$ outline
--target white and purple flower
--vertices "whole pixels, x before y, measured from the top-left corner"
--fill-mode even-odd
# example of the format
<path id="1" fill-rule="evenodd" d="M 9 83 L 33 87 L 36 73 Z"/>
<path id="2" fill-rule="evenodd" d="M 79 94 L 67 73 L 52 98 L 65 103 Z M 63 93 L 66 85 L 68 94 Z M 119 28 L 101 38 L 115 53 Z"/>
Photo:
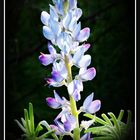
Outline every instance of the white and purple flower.
<path id="1" fill-rule="evenodd" d="M 95 113 L 100 110 L 101 106 L 101 101 L 99 100 L 94 100 L 93 102 L 94 93 L 92 93 L 87 97 L 86 98 L 83 103 L 83 106 L 81 108 L 82 111 L 88 113 L 92 114 Z"/>

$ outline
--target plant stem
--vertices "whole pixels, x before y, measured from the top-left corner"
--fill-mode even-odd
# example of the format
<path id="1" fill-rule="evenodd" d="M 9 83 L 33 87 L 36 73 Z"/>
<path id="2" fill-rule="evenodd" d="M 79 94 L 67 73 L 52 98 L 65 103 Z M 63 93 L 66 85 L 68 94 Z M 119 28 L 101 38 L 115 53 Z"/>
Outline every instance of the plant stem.
<path id="1" fill-rule="evenodd" d="M 80 136 L 79 121 L 79 115 L 77 109 L 76 101 L 74 100 L 73 96 L 69 95 L 70 101 L 70 103 L 72 114 L 76 119 L 76 127 L 73 131 L 73 140 L 80 140 Z M 68 57 L 65 55 L 65 65 L 67 69 L 68 73 L 68 77 L 67 81 L 68 85 L 71 81 L 72 83 L 72 74 L 71 65 L 70 65 Z"/>

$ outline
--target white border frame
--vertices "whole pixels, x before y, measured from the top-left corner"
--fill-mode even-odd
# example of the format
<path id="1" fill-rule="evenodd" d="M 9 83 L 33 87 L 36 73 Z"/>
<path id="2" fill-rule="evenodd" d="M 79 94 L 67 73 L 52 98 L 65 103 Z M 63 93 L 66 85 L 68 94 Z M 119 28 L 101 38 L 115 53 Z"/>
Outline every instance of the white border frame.
<path id="1" fill-rule="evenodd" d="M 137 112 L 137 105 L 136 107 L 137 103 L 137 99 L 136 101 L 137 97 L 136 93 L 137 89 L 136 91 L 137 85 L 137 80 L 136 76 L 137 72 L 137 65 L 136 67 L 137 60 L 136 62 L 137 54 L 136 43 L 137 39 L 136 30 L 137 23 L 136 22 L 137 22 L 136 15 L 137 17 L 136 11 L 137 13 L 137 6 L 136 8 L 137 2 L 136 0 L 135 0 L 135 140 L 137 140 L 137 125 L 136 121 L 137 119 L 137 115 L 136 110 Z M 3 74 L 4 86 L 3 90 L 4 92 L 4 98 L 3 96 L 4 104 L 4 109 L 3 114 L 4 112 L 3 118 L 4 116 L 3 121 L 4 119 L 3 126 L 4 126 L 3 129 L 4 127 L 3 131 L 4 135 L 3 136 L 4 140 L 5 140 L 5 115 L 6 117 L 5 112 L 5 0 L 3 2 L 4 15 L 3 20 L 4 20 L 3 24 L 4 30 L 3 28 L 4 39 L 4 43 L 3 41 L 4 45 L 3 52 L 4 53 L 3 57 L 4 55 L 3 61 L 4 59 L 3 66 L 4 64 L 3 72 L 4 76 Z"/>

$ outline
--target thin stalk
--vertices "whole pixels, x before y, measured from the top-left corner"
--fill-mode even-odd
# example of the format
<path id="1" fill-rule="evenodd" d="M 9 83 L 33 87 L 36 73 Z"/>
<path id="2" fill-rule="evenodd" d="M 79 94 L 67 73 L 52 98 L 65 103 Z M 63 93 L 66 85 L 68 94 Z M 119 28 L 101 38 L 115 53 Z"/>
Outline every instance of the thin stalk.
<path id="1" fill-rule="evenodd" d="M 73 97 L 74 96 L 69 95 L 70 101 L 70 103 L 72 114 L 76 119 L 76 127 L 73 131 L 73 140 L 80 140 L 80 136 L 79 121 L 79 116 L 77 108 L 76 102 Z M 70 65 L 68 57 L 65 55 L 65 65 L 67 69 L 68 73 L 68 77 L 67 81 L 68 85 L 71 81 L 72 83 L 72 74 L 71 65 Z"/>

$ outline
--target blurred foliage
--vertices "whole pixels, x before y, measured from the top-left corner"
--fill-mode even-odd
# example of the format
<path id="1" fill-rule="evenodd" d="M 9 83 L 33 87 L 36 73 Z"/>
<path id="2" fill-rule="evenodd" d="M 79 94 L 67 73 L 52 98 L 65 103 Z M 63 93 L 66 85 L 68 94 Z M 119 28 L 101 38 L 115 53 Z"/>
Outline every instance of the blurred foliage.
<path id="1" fill-rule="evenodd" d="M 122 0 L 94 0 L 90 1 L 82 0 L 78 0 L 78 5 L 83 11 L 83 16 L 81 17 L 82 27 L 90 26 L 91 32 L 88 42 L 93 46 L 86 52 L 92 55 L 92 62 L 91 66 L 95 67 L 97 71 L 97 75 L 93 81 L 84 83 L 84 90 L 81 94 L 83 99 L 93 91 L 95 94 L 95 99 L 99 98 L 102 102 L 102 107 L 98 114 L 109 112 L 117 113 L 121 109 L 127 110 L 130 109 L 134 115 L 134 38 L 134 2 Z M 45 98 L 53 95 L 53 87 L 44 86 L 44 77 L 50 76 L 51 66 L 44 67 L 39 63 L 38 58 L 40 52 L 48 53 L 47 42 L 42 33 L 42 24 L 40 20 L 40 14 L 42 10 L 49 11 L 49 3 L 53 2 L 50 0 L 12 0 L 6 1 L 6 139 L 11 140 L 17 139 L 20 136 L 21 132 L 14 121 L 15 117 L 17 119 L 23 116 L 23 109 L 27 107 L 29 102 L 34 103 L 35 121 L 36 123 L 44 119 L 53 124 L 53 119 L 60 110 L 55 110 L 48 107 L 45 102 Z M 67 92 L 65 87 L 55 89 L 60 95 L 67 96 Z M 78 105 L 83 102 L 82 100 Z"/>

